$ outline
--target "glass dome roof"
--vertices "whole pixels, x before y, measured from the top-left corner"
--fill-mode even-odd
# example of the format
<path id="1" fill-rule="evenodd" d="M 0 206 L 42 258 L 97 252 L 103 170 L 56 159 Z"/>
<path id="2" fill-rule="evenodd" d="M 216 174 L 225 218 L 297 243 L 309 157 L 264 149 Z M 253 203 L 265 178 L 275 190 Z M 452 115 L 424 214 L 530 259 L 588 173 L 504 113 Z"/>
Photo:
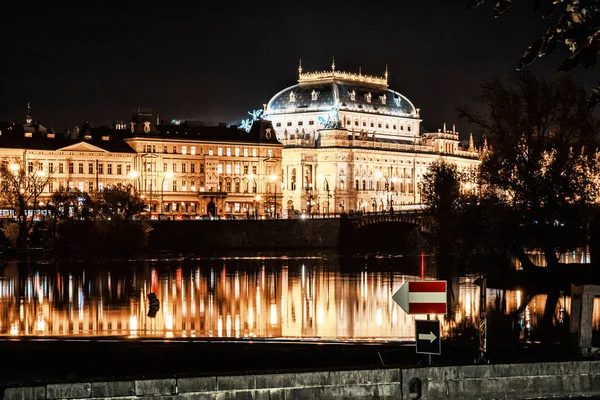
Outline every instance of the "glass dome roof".
<path id="1" fill-rule="evenodd" d="M 269 102 L 267 106 L 266 114 L 277 114 L 289 112 L 316 111 L 332 109 L 338 107 L 342 110 L 350 110 L 369 113 L 380 113 L 394 115 L 417 116 L 417 112 L 414 106 L 406 97 L 395 91 L 387 88 L 387 79 L 364 77 L 360 75 L 332 71 L 332 72 L 323 73 L 315 79 L 307 79 L 301 74 L 299 83 L 283 90 L 276 94 Z M 369 79 L 377 83 L 364 82 Z M 317 76 L 314 72 L 311 77 Z"/>

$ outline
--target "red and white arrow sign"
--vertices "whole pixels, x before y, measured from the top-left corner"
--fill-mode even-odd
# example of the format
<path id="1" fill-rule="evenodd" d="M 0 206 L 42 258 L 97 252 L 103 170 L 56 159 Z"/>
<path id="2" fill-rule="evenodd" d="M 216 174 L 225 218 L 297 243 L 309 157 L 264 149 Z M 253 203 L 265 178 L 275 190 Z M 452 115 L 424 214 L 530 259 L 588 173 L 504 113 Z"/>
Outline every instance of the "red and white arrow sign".
<path id="1" fill-rule="evenodd" d="M 408 314 L 442 314 L 447 312 L 447 302 L 446 281 L 412 281 L 410 282 L 405 282 L 393 296 L 393 300 Z"/>

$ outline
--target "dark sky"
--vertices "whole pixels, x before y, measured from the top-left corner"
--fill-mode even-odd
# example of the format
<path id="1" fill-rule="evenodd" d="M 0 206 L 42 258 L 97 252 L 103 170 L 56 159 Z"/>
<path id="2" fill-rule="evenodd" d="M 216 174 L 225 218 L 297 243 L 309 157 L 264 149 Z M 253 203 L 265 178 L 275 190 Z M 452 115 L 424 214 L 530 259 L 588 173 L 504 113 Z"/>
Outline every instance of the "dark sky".
<path id="1" fill-rule="evenodd" d="M 100 2 L 81 2 L 80 6 L 31 7 L 30 2 L 4 7 L 0 28 L 0 120 L 23 122 L 27 101 L 31 101 L 34 119 L 58 130 L 88 121 L 94 124 L 109 124 L 115 120 L 130 120 L 132 110 L 137 106 L 152 107 L 166 119 L 179 118 L 234 123 L 247 116 L 247 110 L 259 108 L 280 90 L 296 83 L 298 59 L 302 58 L 304 71 L 329 69 L 334 54 L 337 69 L 357 72 L 360 65 L 364 74 L 382 75 L 388 64 L 390 87 L 405 95 L 419 108 L 426 128 L 437 129 L 443 122 L 454 123 L 464 132 L 470 128 L 458 122 L 454 109 L 456 105 L 472 104 L 482 82 L 497 77 L 505 77 L 513 72 L 522 53 L 544 25 L 538 14 L 532 15 L 529 0 L 497 20 L 492 17 L 492 2 L 471 12 L 465 8 L 466 0 L 326 1 L 264 1 L 251 2 L 165 2 L 161 5 L 124 0 L 120 5 L 104 5 Z M 561 51 L 547 59 L 537 61 L 531 69 L 550 79 L 565 53 Z M 596 82 L 593 72 L 578 68 L 573 76 L 588 89 Z"/>

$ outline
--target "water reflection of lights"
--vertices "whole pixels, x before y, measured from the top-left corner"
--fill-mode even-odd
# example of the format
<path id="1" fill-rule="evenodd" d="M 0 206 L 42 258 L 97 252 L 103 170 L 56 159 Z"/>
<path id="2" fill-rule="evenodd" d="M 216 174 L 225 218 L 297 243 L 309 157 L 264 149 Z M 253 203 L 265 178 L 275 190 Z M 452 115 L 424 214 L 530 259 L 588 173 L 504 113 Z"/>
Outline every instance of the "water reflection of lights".
<path id="1" fill-rule="evenodd" d="M 266 265 L 259 259 L 255 265 L 241 264 L 233 259 L 224 273 L 224 268 L 200 263 L 186 267 L 178 264 L 171 269 L 155 261 L 142 272 L 128 273 L 129 268 L 114 268 L 113 272 L 73 272 L 63 275 L 37 272 L 19 277 L 18 270 L 1 276 L 3 295 L 9 289 L 14 296 L 0 298 L 0 335 L 113 335 L 211 337 L 291 337 L 412 339 L 414 335 L 414 317 L 405 313 L 391 300 L 391 296 L 405 281 L 420 280 L 420 276 L 407 275 L 392 269 L 364 269 L 341 272 L 336 264 L 326 265 L 324 261 L 281 262 L 280 266 Z M 460 324 L 477 324 L 479 317 L 479 288 L 471 278 L 462 278 L 453 285 L 454 319 L 442 322 L 444 332 L 449 332 Z M 494 299 L 499 291 L 488 289 L 488 310 L 506 303 L 505 313 L 513 312 L 524 302 L 530 300 L 523 293 L 515 291 L 502 292 L 502 302 Z M 521 317 L 523 325 L 535 331 L 544 309 L 545 296 L 535 296 Z M 146 317 L 148 302 L 145 294 L 155 291 L 161 303 L 160 312 L 155 319 Z M 557 308 L 557 315 L 570 309 L 569 298 L 563 298 Z M 600 302 L 593 315 L 594 330 L 600 329 Z M 434 277 L 428 268 L 426 276 Z"/>
<path id="2" fill-rule="evenodd" d="M 10 334 L 12 336 L 17 336 L 19 333 L 18 325 L 17 323 L 13 323 L 12 325 L 11 323 Z"/>
<path id="3" fill-rule="evenodd" d="M 133 336 L 137 335 L 138 325 L 137 316 L 133 315 L 131 315 L 129 323 L 130 335 Z"/>
<path id="4" fill-rule="evenodd" d="M 43 333 L 45 329 L 45 325 L 43 315 L 41 314 L 39 314 L 37 320 L 36 328 L 39 333 Z"/>

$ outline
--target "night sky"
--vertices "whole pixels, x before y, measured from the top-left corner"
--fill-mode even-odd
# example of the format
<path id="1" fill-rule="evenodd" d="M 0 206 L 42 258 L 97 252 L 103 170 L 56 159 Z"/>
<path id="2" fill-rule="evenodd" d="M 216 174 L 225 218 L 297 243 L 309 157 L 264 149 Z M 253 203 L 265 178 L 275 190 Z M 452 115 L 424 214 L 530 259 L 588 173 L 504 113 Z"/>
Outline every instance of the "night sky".
<path id="1" fill-rule="evenodd" d="M 521 55 L 545 25 L 539 15 L 530 13 L 531 2 L 526 1 L 497 20 L 492 18 L 492 1 L 477 10 L 466 10 L 466 0 L 326 1 L 282 1 L 220 2 L 215 6 L 202 1 L 154 4 L 124 1 L 117 7 L 82 1 L 79 6 L 32 7 L 28 2 L 4 7 L 0 30 L 0 119 L 23 123 L 27 101 L 31 102 L 33 119 L 59 131 L 88 121 L 94 125 L 109 124 L 116 120 L 130 121 L 132 111 L 136 106 L 151 107 L 165 119 L 196 119 L 214 123 L 238 123 L 250 109 L 259 108 L 280 90 L 296 83 L 298 62 L 301 57 L 304 71 L 329 69 L 334 54 L 337 70 L 357 72 L 360 65 L 363 73 L 382 76 L 388 64 L 390 87 L 406 96 L 420 109 L 424 127 L 431 130 L 441 127 L 443 122 L 456 123 L 464 138 L 470 128 L 458 122 L 454 108 L 458 105 L 472 104 L 482 82 L 513 73 Z M 566 52 L 561 49 L 553 56 L 533 63 L 531 70 L 551 79 Z M 575 79 L 589 89 L 596 83 L 594 71 L 574 70 Z"/>

